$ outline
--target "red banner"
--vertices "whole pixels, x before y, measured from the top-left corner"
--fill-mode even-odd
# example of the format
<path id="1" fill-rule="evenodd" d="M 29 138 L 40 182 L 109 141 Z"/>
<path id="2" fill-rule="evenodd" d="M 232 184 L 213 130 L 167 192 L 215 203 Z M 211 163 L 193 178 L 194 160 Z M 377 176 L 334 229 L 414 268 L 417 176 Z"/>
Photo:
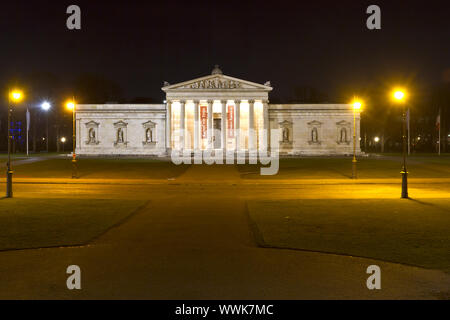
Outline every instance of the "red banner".
<path id="1" fill-rule="evenodd" d="M 234 138 L 234 117 L 235 119 L 234 112 L 234 106 L 230 106 L 229 104 L 227 112 L 227 126 L 228 138 Z"/>
<path id="2" fill-rule="evenodd" d="M 200 106 L 200 112 L 201 130 L 201 139 L 206 139 L 207 137 L 207 106 Z"/>

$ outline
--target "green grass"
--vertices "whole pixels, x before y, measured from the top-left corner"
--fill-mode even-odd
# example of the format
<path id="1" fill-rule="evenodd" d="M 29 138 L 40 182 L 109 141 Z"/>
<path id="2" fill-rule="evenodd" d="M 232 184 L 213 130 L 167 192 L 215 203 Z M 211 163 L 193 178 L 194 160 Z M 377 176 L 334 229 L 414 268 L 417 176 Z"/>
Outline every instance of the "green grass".
<path id="1" fill-rule="evenodd" d="M 80 178 L 115 179 L 164 179 L 176 177 L 183 173 L 189 167 L 186 165 L 176 165 L 169 161 L 165 161 L 156 159 L 112 159 L 98 158 L 99 159 L 90 158 L 82 159 L 78 160 L 78 173 Z M 70 158 L 60 158 L 56 159 L 51 159 L 15 166 L 14 171 L 15 177 L 26 178 L 70 178 L 72 173 L 72 166 Z"/>
<path id="2" fill-rule="evenodd" d="M 48 154 L 47 152 L 33 153 L 30 152 L 28 157 L 25 153 L 19 153 L 11 154 L 11 159 L 14 166 L 14 162 L 35 158 L 52 158 L 59 157 L 63 156 L 63 153 L 49 152 Z M 8 157 L 7 153 L 0 153 L 0 165 L 6 163 L 8 158 Z"/>
<path id="3" fill-rule="evenodd" d="M 123 220 L 145 203 L 144 201 L 117 200 L 101 200 L 91 199 L 87 200 L 75 199 L 24 199 L 18 198 L 8 199 L 2 198 L 0 202 L 0 250 L 5 250 L 61 246 L 78 245 L 85 244 Z"/>
<path id="4" fill-rule="evenodd" d="M 15 156 L 11 156 L 11 159 L 12 161 L 17 160 L 23 160 L 28 158 L 25 156 L 17 155 L 13 155 Z M 4 155 L 0 155 L 0 164 L 8 162 L 7 161 L 8 157 Z"/>
<path id="5" fill-rule="evenodd" d="M 281 158 L 278 174 L 271 176 L 261 176 L 259 170 L 260 165 L 237 165 L 243 179 L 339 179 L 351 177 L 352 167 L 351 157 L 304 157 L 302 158 Z M 407 159 L 409 178 L 450 178 L 450 156 L 446 155 L 439 157 L 435 155 L 431 156 L 412 156 Z M 357 168 L 359 178 L 399 178 L 402 161 L 401 156 L 381 156 L 377 157 L 362 157 L 358 159 Z"/>
<path id="6" fill-rule="evenodd" d="M 78 164 L 80 178 L 96 178 L 100 179 L 113 178 L 121 179 L 125 178 L 136 179 L 164 179 L 177 177 L 186 171 L 189 165 L 175 165 L 169 160 L 150 158 L 80 158 Z M 300 158 L 281 158 L 278 174 L 270 176 L 260 176 L 260 165 L 236 165 L 243 179 L 345 179 L 351 177 L 352 164 L 351 157 L 304 157 Z M 72 170 L 69 157 L 64 158 L 53 155 L 48 158 L 42 158 L 35 162 L 29 163 L 24 163 L 13 166 L 15 177 L 26 178 L 70 178 Z M 400 173 L 402 158 L 398 155 L 388 155 L 365 157 L 359 157 L 357 165 L 358 177 L 363 179 L 378 178 L 400 178 Z M 425 154 L 409 156 L 408 161 L 409 178 L 450 178 L 450 155 L 446 154 L 439 157 L 436 155 Z"/>
<path id="7" fill-rule="evenodd" d="M 252 201 L 248 203 L 250 219 L 254 222 L 256 239 L 261 246 L 299 249 L 357 256 L 442 270 L 450 273 L 450 199 L 429 199 L 422 201 L 396 199 L 390 200 L 374 200 L 295 200 L 277 201 Z"/>
<path id="8" fill-rule="evenodd" d="M 66 153 L 58 152 L 60 153 L 54 152 L 38 152 L 34 153 L 30 151 L 28 157 L 25 153 L 19 152 L 21 153 L 12 153 L 11 156 L 12 159 L 25 159 L 33 157 L 45 157 L 60 156 L 66 154 L 68 153 Z M 8 156 L 8 154 L 4 152 L 0 154 L 0 160 L 6 160 Z"/>

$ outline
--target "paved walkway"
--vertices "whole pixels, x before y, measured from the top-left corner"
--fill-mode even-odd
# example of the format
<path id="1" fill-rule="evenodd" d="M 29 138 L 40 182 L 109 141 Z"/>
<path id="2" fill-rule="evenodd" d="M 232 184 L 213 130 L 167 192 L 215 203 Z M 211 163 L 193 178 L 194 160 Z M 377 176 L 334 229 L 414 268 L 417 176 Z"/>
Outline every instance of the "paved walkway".
<path id="1" fill-rule="evenodd" d="M 0 252 L 0 298 L 87 298 L 188 299 L 346 299 L 448 298 L 450 283 L 450 275 L 436 271 L 360 258 L 298 251 L 260 248 L 256 246 L 247 216 L 245 199 L 251 198 L 269 199 L 272 189 L 259 189 L 252 194 L 249 188 L 243 194 L 237 186 L 192 185 L 185 183 L 195 178 L 201 181 L 225 178 L 238 183 L 240 179 L 234 166 L 193 166 L 170 185 L 124 187 L 98 185 L 93 187 L 70 185 L 66 188 L 84 188 L 89 196 L 103 194 L 107 197 L 132 196 L 149 199 L 149 203 L 120 226 L 111 230 L 87 246 L 72 248 L 59 248 Z M 82 291 L 70 291 L 65 288 L 66 277 L 65 268 L 72 264 L 80 265 L 82 272 Z M 366 267 L 372 264 L 380 265 L 382 272 L 382 290 L 372 292 L 366 288 Z M 58 193 L 62 185 L 48 185 L 47 189 L 37 190 L 29 196 L 41 196 L 48 193 L 52 187 Z M 21 196 L 36 186 L 18 185 L 16 195 Z M 298 190 L 279 189 L 275 194 L 292 196 L 298 194 Z M 112 194 L 106 195 L 104 190 L 114 190 Z"/>

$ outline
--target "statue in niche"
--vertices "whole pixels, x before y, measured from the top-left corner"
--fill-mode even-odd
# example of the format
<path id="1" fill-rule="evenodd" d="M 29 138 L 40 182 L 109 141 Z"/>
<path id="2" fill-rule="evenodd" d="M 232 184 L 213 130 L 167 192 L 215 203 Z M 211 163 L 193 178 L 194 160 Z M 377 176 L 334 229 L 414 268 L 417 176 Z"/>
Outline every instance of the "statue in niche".
<path id="1" fill-rule="evenodd" d="M 94 128 L 90 128 L 88 132 L 88 144 L 95 143 L 96 143 L 96 133 Z"/>
<path id="2" fill-rule="evenodd" d="M 118 128 L 117 133 L 117 143 L 124 143 L 124 137 L 123 130 L 122 128 Z"/>
<path id="3" fill-rule="evenodd" d="M 342 128 L 340 131 L 340 142 L 347 142 L 347 132 L 346 128 Z"/>
<path id="4" fill-rule="evenodd" d="M 151 128 L 147 128 L 146 131 L 146 142 L 148 143 L 153 142 L 153 130 Z"/>
<path id="5" fill-rule="evenodd" d="M 284 126 L 282 133 L 282 142 L 289 142 L 289 128 L 285 127 Z"/>
<path id="6" fill-rule="evenodd" d="M 318 132 L 317 128 L 314 127 L 311 132 L 311 141 L 314 142 L 318 142 Z"/>

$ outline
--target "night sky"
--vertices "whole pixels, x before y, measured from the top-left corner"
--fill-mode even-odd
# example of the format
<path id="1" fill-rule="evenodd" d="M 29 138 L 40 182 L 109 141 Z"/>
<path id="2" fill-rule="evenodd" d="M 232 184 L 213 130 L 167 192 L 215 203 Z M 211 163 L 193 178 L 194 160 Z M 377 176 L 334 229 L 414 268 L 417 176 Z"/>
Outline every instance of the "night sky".
<path id="1" fill-rule="evenodd" d="M 1 49 L 0 54 L 0 80 L 3 86 L 20 81 L 34 73 L 47 72 L 54 74 L 68 93 L 76 76 L 86 72 L 98 74 L 120 84 L 125 98 L 148 97 L 161 102 L 164 98 L 161 88 L 164 81 L 175 83 L 210 74 L 214 65 L 219 64 L 224 74 L 261 83 L 270 80 L 274 88 L 271 98 L 287 102 L 292 98 L 295 86 L 311 86 L 327 93 L 331 102 L 338 102 L 353 94 L 364 94 L 368 87 L 379 84 L 387 85 L 405 82 L 421 91 L 429 86 L 450 81 L 450 11 L 443 1 L 303 1 L 256 1 L 250 2 L 226 1 L 166 1 L 158 3 L 154 1 L 16 1 L 3 2 L 0 12 Z M 382 29 L 373 31 L 366 29 L 366 7 L 372 3 L 381 6 Z M 74 3 L 81 7 L 82 19 L 80 32 L 66 29 L 66 7 Z"/>

